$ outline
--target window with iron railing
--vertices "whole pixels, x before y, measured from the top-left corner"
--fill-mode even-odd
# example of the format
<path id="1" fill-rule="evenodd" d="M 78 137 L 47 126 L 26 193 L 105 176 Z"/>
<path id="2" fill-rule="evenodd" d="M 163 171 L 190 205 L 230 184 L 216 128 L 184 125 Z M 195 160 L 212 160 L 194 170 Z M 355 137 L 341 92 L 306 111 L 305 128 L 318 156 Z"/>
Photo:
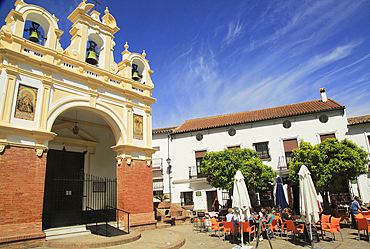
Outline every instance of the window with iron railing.
<path id="1" fill-rule="evenodd" d="M 152 166 L 153 170 L 162 170 L 163 168 L 163 158 L 153 158 L 152 161 Z"/>
<path id="2" fill-rule="evenodd" d="M 153 183 L 153 190 L 163 190 L 164 186 L 163 185 L 163 179 L 159 179 L 161 180 L 154 180 Z"/>
<path id="3" fill-rule="evenodd" d="M 256 153 L 257 151 L 257 156 L 261 159 L 268 159 L 270 158 L 268 146 L 268 142 L 262 142 L 260 143 L 255 143 L 254 145 Z"/>
<path id="4" fill-rule="evenodd" d="M 181 204 L 182 206 L 187 205 L 194 205 L 193 198 L 193 192 L 181 192 L 180 196 L 181 202 Z"/>
<path id="5" fill-rule="evenodd" d="M 201 165 L 203 158 L 196 158 L 196 164 L 197 174 L 197 178 L 199 178 L 203 177 L 203 173 L 201 171 Z"/>

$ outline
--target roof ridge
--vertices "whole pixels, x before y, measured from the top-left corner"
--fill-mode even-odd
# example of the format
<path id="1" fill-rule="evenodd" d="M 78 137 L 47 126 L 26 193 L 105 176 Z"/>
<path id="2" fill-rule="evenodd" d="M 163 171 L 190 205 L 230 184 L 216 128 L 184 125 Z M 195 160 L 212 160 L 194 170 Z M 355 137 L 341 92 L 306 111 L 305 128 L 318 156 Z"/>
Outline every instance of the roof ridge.
<path id="1" fill-rule="evenodd" d="M 240 114 L 257 111 L 262 111 L 266 110 L 273 109 L 290 106 L 307 103 L 319 101 L 321 101 L 321 99 L 316 99 L 318 100 L 313 100 L 309 101 L 301 102 L 290 104 L 283 105 L 281 106 L 271 107 L 260 109 L 245 111 L 238 112 L 225 114 L 212 116 L 206 117 L 197 118 L 185 120 L 185 122 L 199 120 L 211 118 L 215 118 L 229 116 L 233 115 Z M 327 99 L 330 100 L 335 103 L 341 106 L 344 106 L 329 98 Z"/>
<path id="2" fill-rule="evenodd" d="M 301 115 L 326 111 L 331 111 L 340 109 L 344 110 L 345 106 L 329 98 L 324 102 L 320 99 L 284 105 L 280 106 L 254 110 L 233 113 L 186 120 L 181 126 L 174 131 L 174 133 L 180 133 L 198 130 L 209 129 L 225 126 L 235 125 L 245 123 L 254 122 L 297 115 Z"/>

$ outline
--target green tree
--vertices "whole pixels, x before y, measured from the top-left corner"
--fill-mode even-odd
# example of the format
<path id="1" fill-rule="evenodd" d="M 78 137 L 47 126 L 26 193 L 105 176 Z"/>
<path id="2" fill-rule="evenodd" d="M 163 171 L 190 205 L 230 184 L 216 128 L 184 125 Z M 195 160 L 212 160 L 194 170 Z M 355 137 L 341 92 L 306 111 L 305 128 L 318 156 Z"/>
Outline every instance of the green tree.
<path id="1" fill-rule="evenodd" d="M 294 184 L 299 184 L 299 178 L 298 173 L 302 165 L 306 165 L 309 170 L 310 170 L 312 179 L 318 192 L 322 195 L 324 203 L 324 212 L 329 213 L 329 208 L 328 191 L 338 190 L 342 187 L 343 182 L 356 179 L 360 175 L 367 173 L 368 153 L 349 140 L 345 139 L 341 141 L 337 139 L 333 138 L 331 139 L 327 139 L 313 147 L 309 142 L 304 142 L 301 140 L 299 148 L 293 150 L 292 157 L 292 161 L 289 167 L 289 178 Z"/>
<path id="2" fill-rule="evenodd" d="M 271 167 L 263 164 L 261 160 L 257 156 L 257 152 L 250 149 L 236 149 L 230 150 L 224 149 L 223 151 L 206 153 L 203 158 L 201 169 L 204 176 L 206 176 L 208 183 L 213 187 L 231 191 L 234 183 L 234 177 L 237 171 L 240 170 L 244 177 L 248 191 L 256 191 L 269 189 L 270 185 L 273 181 L 273 177 L 276 176 Z"/>

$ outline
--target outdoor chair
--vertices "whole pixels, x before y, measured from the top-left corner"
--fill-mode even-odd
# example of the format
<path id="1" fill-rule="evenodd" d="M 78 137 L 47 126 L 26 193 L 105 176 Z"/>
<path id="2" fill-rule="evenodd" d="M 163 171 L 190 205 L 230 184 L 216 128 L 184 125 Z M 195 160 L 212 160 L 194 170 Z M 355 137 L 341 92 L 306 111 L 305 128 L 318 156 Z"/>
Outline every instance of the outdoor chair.
<path id="1" fill-rule="evenodd" d="M 358 214 L 354 214 L 356 220 L 360 218 L 366 218 L 360 213 Z"/>
<path id="2" fill-rule="evenodd" d="M 359 211 L 359 215 L 360 214 L 365 218 L 370 218 L 370 211 Z"/>
<path id="3" fill-rule="evenodd" d="M 193 219 L 193 230 L 197 230 L 198 228 L 199 223 L 199 219 L 195 217 Z"/>
<path id="4" fill-rule="evenodd" d="M 230 235 L 231 233 L 233 237 L 233 241 L 234 241 L 234 237 L 237 230 L 237 228 L 238 227 L 234 226 L 234 222 L 232 221 L 228 222 L 223 222 L 224 229 L 223 227 L 224 235 L 224 242 L 226 239 L 226 235 L 228 231 Z"/>
<path id="5" fill-rule="evenodd" d="M 286 222 L 283 222 L 280 218 L 280 225 L 281 223 L 280 228 L 280 237 L 282 237 L 282 234 L 285 233 L 286 233 L 287 227 Z"/>
<path id="6" fill-rule="evenodd" d="M 242 232 L 244 233 L 248 233 L 249 237 L 248 243 L 249 242 L 250 244 L 251 238 L 251 233 L 254 233 L 254 237 L 256 237 L 256 229 L 255 225 L 250 226 L 250 222 L 248 221 L 246 222 L 242 222 L 242 229 L 241 234 Z M 240 226 L 240 221 L 239 223 L 239 228 Z"/>
<path id="7" fill-rule="evenodd" d="M 358 239 L 360 242 L 360 231 L 362 230 L 366 230 L 366 231 L 368 238 L 369 243 L 370 241 L 369 234 L 370 228 L 369 224 L 366 218 L 356 218 L 358 226 Z"/>
<path id="8" fill-rule="evenodd" d="M 298 233 L 303 233 L 304 231 L 304 224 L 301 224 L 297 226 L 295 226 L 293 221 L 291 220 L 287 220 L 286 222 L 287 232 L 293 232 L 294 242 L 295 244 L 295 236 L 296 238 L 295 234 Z"/>
<path id="9" fill-rule="evenodd" d="M 216 235 L 217 231 L 221 232 L 219 231 L 223 230 L 223 222 L 218 222 L 217 223 L 216 218 L 214 218 L 214 217 L 210 219 L 211 223 L 211 230 L 214 230 Z M 219 235 L 218 237 L 220 237 Z"/>
<path id="10" fill-rule="evenodd" d="M 319 227 L 321 231 L 322 238 L 323 240 L 324 234 L 323 228 L 327 228 L 330 222 L 330 219 L 331 215 L 327 215 L 323 214 L 322 213 L 321 218 L 315 225 L 318 229 Z"/>
<path id="11" fill-rule="evenodd" d="M 277 223 L 277 219 L 273 219 L 271 224 L 269 225 L 270 224 L 265 224 L 271 231 L 273 233 L 278 231 Z"/>
<path id="12" fill-rule="evenodd" d="M 205 220 L 201 218 L 194 218 L 193 229 L 194 230 L 201 232 L 201 231 L 204 227 L 204 224 Z"/>
<path id="13" fill-rule="evenodd" d="M 322 227 L 323 231 L 330 232 L 332 235 L 332 241 L 336 240 L 335 239 L 335 237 L 334 233 L 336 232 L 340 232 L 342 240 L 343 242 L 343 237 L 341 233 L 340 224 L 341 218 L 336 218 L 332 217 L 331 220 L 331 221 L 328 226 L 329 227 Z"/>

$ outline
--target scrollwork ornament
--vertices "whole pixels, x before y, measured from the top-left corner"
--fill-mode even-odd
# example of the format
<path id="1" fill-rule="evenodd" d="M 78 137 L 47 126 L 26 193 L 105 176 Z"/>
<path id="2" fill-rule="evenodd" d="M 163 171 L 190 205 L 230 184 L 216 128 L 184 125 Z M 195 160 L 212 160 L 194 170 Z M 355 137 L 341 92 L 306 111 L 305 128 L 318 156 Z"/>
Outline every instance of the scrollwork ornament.
<path id="1" fill-rule="evenodd" d="M 6 145 L 4 144 L 0 144 L 0 153 L 2 153 L 5 149 Z"/>
<path id="2" fill-rule="evenodd" d="M 121 156 L 117 156 L 116 158 L 118 166 L 121 166 L 122 162 L 122 157 Z"/>
<path id="3" fill-rule="evenodd" d="M 35 150 L 38 157 L 41 157 L 43 154 L 44 150 L 40 148 L 36 148 Z"/>

